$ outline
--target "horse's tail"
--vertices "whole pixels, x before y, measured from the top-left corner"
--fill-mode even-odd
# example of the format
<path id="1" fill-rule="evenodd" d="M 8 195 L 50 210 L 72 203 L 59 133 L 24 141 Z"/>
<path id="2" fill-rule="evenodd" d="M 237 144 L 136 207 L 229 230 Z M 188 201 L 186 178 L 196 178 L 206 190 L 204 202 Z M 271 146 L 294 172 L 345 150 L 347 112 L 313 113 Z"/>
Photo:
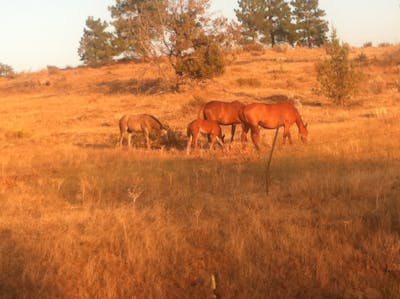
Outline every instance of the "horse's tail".
<path id="1" fill-rule="evenodd" d="M 119 120 L 119 124 L 120 134 L 122 134 L 126 132 L 128 128 L 127 123 L 128 122 L 127 119 L 128 118 L 127 115 L 125 115 Z"/>
<path id="2" fill-rule="evenodd" d="M 189 125 L 187 128 L 187 137 L 190 137 L 191 135 L 191 131 Z"/>
<path id="3" fill-rule="evenodd" d="M 201 106 L 198 112 L 198 118 L 201 119 L 205 119 L 204 111 L 205 105 L 205 104 Z"/>

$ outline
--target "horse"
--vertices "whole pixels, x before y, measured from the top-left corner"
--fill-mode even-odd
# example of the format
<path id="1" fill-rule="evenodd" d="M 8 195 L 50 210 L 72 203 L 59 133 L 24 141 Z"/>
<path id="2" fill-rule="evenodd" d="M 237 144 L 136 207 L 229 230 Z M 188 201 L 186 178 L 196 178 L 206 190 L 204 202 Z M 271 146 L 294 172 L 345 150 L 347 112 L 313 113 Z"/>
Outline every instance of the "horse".
<path id="1" fill-rule="evenodd" d="M 211 135 L 211 140 L 210 149 L 212 149 L 216 141 L 222 148 L 224 141 L 224 135 L 222 135 L 222 130 L 217 121 L 210 120 L 197 119 L 188 124 L 187 129 L 187 137 L 189 137 L 187 144 L 187 154 L 189 154 L 191 146 L 195 146 L 193 147 L 197 150 L 199 134 L 201 133 L 204 134 Z"/>
<path id="2" fill-rule="evenodd" d="M 291 135 L 289 130 L 292 124 L 295 122 L 298 128 L 300 137 L 304 144 L 306 142 L 308 133 L 307 124 L 304 124 L 298 111 L 292 102 L 288 101 L 282 101 L 274 104 L 256 103 L 249 104 L 241 112 L 240 116 L 245 125 L 245 130 L 242 136 L 242 142 L 247 141 L 246 134 L 250 128 L 251 130 L 251 138 L 256 149 L 259 150 L 258 141 L 259 143 L 259 138 L 260 126 L 267 129 L 273 129 L 278 127 L 276 126 L 284 126 L 283 143 L 285 144 L 287 137 L 289 141 L 292 145 Z"/>
<path id="3" fill-rule="evenodd" d="M 234 139 L 234 136 L 237 124 L 242 124 L 242 129 L 244 129 L 242 122 L 239 116 L 240 112 L 245 106 L 242 102 L 236 101 L 230 102 L 214 101 L 210 101 L 205 104 L 199 111 L 198 118 L 208 120 L 212 120 L 216 121 L 221 125 L 231 125 L 231 143 Z"/>
<path id="4" fill-rule="evenodd" d="M 142 132 L 146 139 L 147 148 L 150 149 L 150 140 L 149 135 L 151 131 L 156 131 L 164 134 L 168 139 L 167 129 L 157 118 L 152 115 L 146 114 L 139 114 L 137 115 L 124 115 L 119 121 L 120 136 L 119 137 L 119 146 L 121 146 L 125 135 L 128 135 L 128 147 L 131 147 L 131 138 L 133 132 Z"/>

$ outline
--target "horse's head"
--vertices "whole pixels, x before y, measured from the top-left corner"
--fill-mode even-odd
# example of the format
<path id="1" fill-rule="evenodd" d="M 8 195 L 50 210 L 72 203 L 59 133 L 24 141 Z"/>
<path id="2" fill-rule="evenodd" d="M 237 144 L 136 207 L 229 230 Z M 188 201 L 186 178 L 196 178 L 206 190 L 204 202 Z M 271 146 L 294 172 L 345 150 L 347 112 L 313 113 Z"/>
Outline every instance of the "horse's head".
<path id="1" fill-rule="evenodd" d="M 304 129 L 300 131 L 300 138 L 303 143 L 306 143 L 307 141 L 308 131 L 307 129 L 308 125 L 307 122 L 304 126 Z"/>

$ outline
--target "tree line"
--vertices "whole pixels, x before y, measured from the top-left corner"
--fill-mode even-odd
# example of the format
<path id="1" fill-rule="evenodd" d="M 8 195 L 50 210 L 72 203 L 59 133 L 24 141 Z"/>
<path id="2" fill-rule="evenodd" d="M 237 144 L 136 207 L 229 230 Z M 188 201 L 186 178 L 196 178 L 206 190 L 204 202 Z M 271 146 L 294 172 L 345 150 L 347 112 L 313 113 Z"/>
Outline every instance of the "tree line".
<path id="1" fill-rule="evenodd" d="M 197 78 L 201 77 L 206 78 L 221 72 L 223 68 L 222 55 L 221 51 L 227 48 L 243 45 L 247 43 L 254 42 L 272 46 L 284 42 L 294 46 L 298 45 L 312 47 L 319 47 L 327 41 L 328 23 L 324 19 L 325 13 L 319 6 L 318 0 L 238 0 L 239 8 L 235 10 L 238 22 L 230 22 L 224 17 L 213 18 L 209 12 L 210 0 L 116 0 L 114 5 L 109 7 L 112 20 L 110 24 L 100 19 L 88 17 L 78 52 L 81 59 L 86 65 L 95 66 L 109 63 L 117 57 L 134 58 L 149 58 L 163 55 L 169 58 L 177 75 L 186 75 Z"/>
<path id="2" fill-rule="evenodd" d="M 111 24 L 88 16 L 78 52 L 82 61 L 88 66 L 97 66 L 109 63 L 117 57 L 151 59 L 162 56 L 167 58 L 176 76 L 176 90 L 185 78 L 196 79 L 211 78 L 224 72 L 224 54 L 225 50 L 252 43 L 257 43 L 272 47 L 283 42 L 295 46 L 319 47 L 327 43 L 326 50 L 329 58 L 316 64 L 319 92 L 332 99 L 336 104 L 343 105 L 345 100 L 355 91 L 361 76 L 348 56 L 349 50 L 348 45 L 340 42 L 333 28 L 330 39 L 326 36 L 329 30 L 325 11 L 319 8 L 319 0 L 238 0 L 238 7 L 235 11 L 238 22 L 230 21 L 223 17 L 213 18 L 209 10 L 211 0 L 116 0 L 114 5 L 109 7 L 112 19 Z"/>

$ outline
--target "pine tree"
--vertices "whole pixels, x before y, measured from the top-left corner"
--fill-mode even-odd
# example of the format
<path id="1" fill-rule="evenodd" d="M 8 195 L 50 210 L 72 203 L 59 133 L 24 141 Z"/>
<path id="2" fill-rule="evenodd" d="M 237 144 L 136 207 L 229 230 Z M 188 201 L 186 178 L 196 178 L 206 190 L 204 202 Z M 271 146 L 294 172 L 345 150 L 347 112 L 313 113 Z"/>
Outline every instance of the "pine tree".
<path id="1" fill-rule="evenodd" d="M 211 0 L 116 0 L 116 4 L 110 7 L 117 38 L 114 40 L 119 52 L 129 57 L 135 56 L 140 57 L 154 58 L 162 55 L 169 58 L 170 65 L 174 70 L 177 77 L 176 87 L 178 87 L 182 78 L 192 78 L 196 79 L 209 78 L 222 72 L 224 66 L 222 53 L 219 45 L 220 35 L 216 33 L 207 12 Z"/>
<path id="2" fill-rule="evenodd" d="M 91 16 L 86 19 L 86 28 L 84 29 L 84 33 L 80 41 L 80 46 L 78 50 L 79 55 L 84 64 L 91 66 L 97 66 L 109 63 L 113 60 L 113 55 L 114 53 L 112 45 L 112 34 L 106 31 L 108 26 L 107 22 L 103 22 L 99 19 L 95 19 Z"/>
<path id="3" fill-rule="evenodd" d="M 162 33 L 162 27 L 166 16 L 167 8 L 167 0 L 116 0 L 115 5 L 109 7 L 113 20 L 112 25 L 114 26 L 116 38 L 114 39 L 114 43 L 119 54 L 123 54 L 124 56 L 129 58 L 138 57 L 147 57 L 152 55 L 153 46 L 152 45 L 152 41 L 159 38 Z"/>
<path id="4" fill-rule="evenodd" d="M 292 43 L 293 41 L 291 26 L 292 28 L 291 19 L 291 13 L 289 4 L 283 0 L 238 0 L 239 9 L 235 10 L 237 18 L 241 23 L 243 27 L 243 35 L 246 40 L 258 40 L 264 43 L 274 45 L 280 42 L 287 42 Z"/>
<path id="5" fill-rule="evenodd" d="M 266 2 L 267 6 L 266 7 L 265 26 L 263 32 L 265 37 L 263 40 L 269 43 L 273 46 L 277 43 L 282 42 L 287 42 L 292 43 L 291 30 L 291 11 L 288 3 L 283 0 L 270 0 Z"/>
<path id="6" fill-rule="evenodd" d="M 265 21 L 265 14 L 266 4 L 264 0 L 238 0 L 239 9 L 235 9 L 235 12 L 238 19 L 242 26 L 242 35 L 244 39 L 244 42 L 249 41 L 253 41 L 259 40 Z"/>
<path id="7" fill-rule="evenodd" d="M 326 15 L 324 11 L 318 7 L 320 1 L 316 0 L 295 0 L 291 2 L 293 9 L 293 17 L 295 24 L 295 29 L 296 39 L 298 44 L 303 45 L 310 47 L 316 46 L 320 46 L 325 43 L 327 39 L 326 35 L 328 31 L 328 22 L 322 19 Z"/>

